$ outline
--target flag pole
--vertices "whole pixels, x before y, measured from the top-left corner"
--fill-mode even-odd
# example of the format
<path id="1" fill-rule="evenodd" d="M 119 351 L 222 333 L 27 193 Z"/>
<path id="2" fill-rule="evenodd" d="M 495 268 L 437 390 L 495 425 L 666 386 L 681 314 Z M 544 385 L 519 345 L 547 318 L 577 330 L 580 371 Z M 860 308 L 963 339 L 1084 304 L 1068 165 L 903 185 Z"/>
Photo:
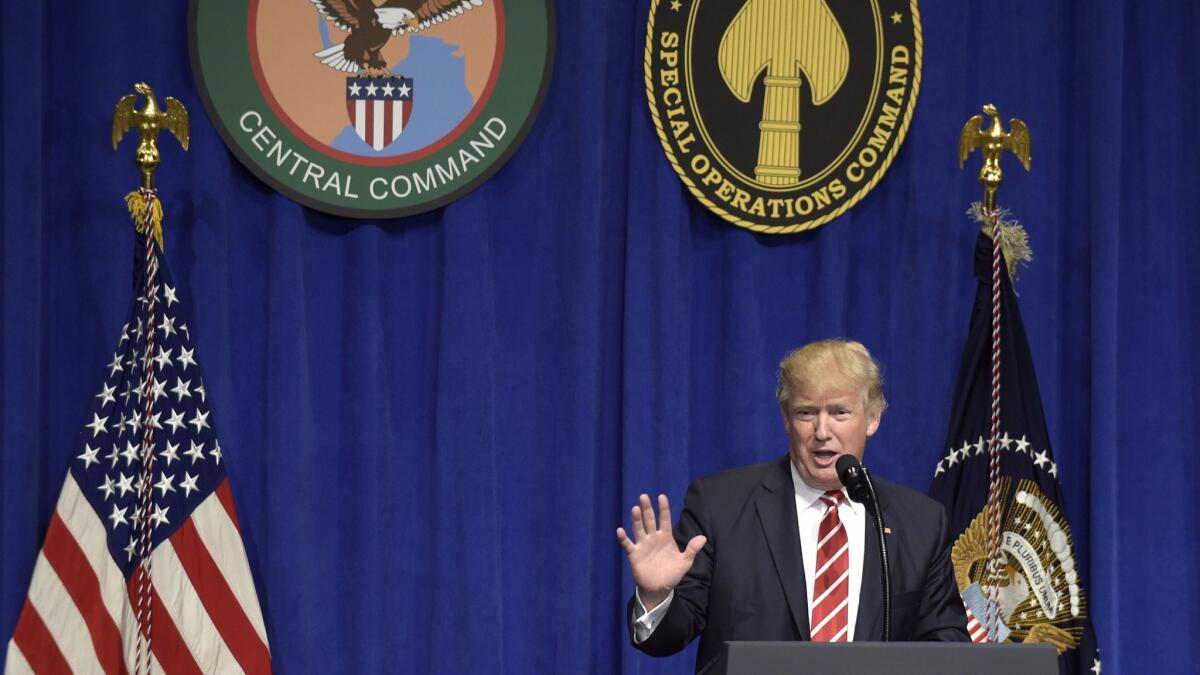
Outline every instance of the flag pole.
<path id="1" fill-rule="evenodd" d="M 1003 179 L 1000 157 L 1005 149 L 1012 150 L 1028 172 L 1030 160 L 1030 137 L 1026 126 L 1019 118 L 1010 120 L 1010 132 L 1004 132 L 997 108 L 991 104 L 985 104 L 982 111 L 992 119 L 987 131 L 982 130 L 983 116 L 975 115 L 966 123 L 960 136 L 959 147 L 960 169 L 973 149 L 979 148 L 984 159 L 978 177 L 984 191 L 981 213 L 981 225 L 992 238 L 991 353 L 991 392 L 990 401 L 988 494 L 986 512 L 988 551 L 986 570 L 988 582 L 985 626 L 989 641 L 996 642 L 998 634 L 999 589 L 1003 563 L 1000 538 L 1002 509 L 1000 484 L 1001 338 L 1002 284 L 1001 265 L 1005 257 L 1006 239 L 996 195 Z M 1020 255 L 1008 255 L 1010 276 Z"/>
<path id="2" fill-rule="evenodd" d="M 126 203 L 138 234 L 144 238 L 144 281 L 138 295 L 147 306 L 147 321 L 144 328 L 145 344 L 141 357 L 143 378 L 140 386 L 142 408 L 140 412 L 142 437 L 140 450 L 141 470 L 137 483 L 138 501 L 131 530 L 131 545 L 137 553 L 135 611 L 138 623 L 135 674 L 149 673 L 152 632 L 152 526 L 150 514 L 154 462 L 155 394 L 155 358 L 154 351 L 156 327 L 158 253 L 163 250 L 162 222 L 163 210 L 155 188 L 154 173 L 161 161 L 156 139 L 160 130 L 167 130 L 176 136 L 184 150 L 188 149 L 189 129 L 187 111 L 177 99 L 166 97 L 166 109 L 159 109 L 150 85 L 140 82 L 134 87 L 136 93 L 121 97 L 114 111 L 112 129 L 112 144 L 115 151 L 127 131 L 136 127 L 140 136 L 134 159 L 142 178 L 139 188 L 126 196 Z M 136 109 L 137 94 L 145 96 L 146 102 L 140 111 Z"/>

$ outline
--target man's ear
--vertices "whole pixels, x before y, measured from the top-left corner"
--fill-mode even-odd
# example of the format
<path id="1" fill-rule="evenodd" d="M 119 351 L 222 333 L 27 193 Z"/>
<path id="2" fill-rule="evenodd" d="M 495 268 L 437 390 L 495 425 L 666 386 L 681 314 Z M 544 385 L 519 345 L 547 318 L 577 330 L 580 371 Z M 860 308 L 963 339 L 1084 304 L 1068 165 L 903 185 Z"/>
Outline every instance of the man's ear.
<path id="1" fill-rule="evenodd" d="M 875 409 L 875 407 L 868 404 L 867 410 L 868 414 L 868 425 L 866 435 L 869 437 L 873 436 L 877 430 L 880 424 L 882 415 L 882 411 Z"/>

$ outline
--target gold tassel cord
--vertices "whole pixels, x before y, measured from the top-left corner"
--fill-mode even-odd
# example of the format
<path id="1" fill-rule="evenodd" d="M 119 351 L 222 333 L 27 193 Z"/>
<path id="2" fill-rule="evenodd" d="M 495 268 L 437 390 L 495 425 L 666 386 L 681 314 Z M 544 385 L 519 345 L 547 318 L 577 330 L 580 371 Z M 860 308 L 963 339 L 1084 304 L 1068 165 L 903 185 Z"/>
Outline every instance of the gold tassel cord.
<path id="1" fill-rule="evenodd" d="M 1028 233 L 1018 221 L 1010 219 L 1010 212 L 1006 209 L 999 209 L 994 213 L 999 220 L 1001 240 L 1000 244 L 1010 279 L 1015 283 L 1019 265 L 1027 265 L 1033 260 L 1033 254 L 1029 242 Z M 992 221 L 984 211 L 982 203 L 976 201 L 966 213 L 979 224 L 984 234 L 992 237 Z"/>
<path id="2" fill-rule="evenodd" d="M 134 221 L 136 230 L 140 234 L 151 233 L 160 251 L 164 251 L 162 228 L 163 211 L 161 202 L 154 193 L 141 190 L 137 190 L 126 195 L 125 200 L 130 214 Z"/>

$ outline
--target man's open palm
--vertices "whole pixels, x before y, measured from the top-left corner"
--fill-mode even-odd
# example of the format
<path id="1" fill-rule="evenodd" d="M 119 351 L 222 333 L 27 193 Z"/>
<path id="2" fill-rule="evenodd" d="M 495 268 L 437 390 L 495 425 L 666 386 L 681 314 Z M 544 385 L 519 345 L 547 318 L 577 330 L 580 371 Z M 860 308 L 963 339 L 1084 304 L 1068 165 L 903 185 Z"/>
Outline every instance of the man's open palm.
<path id="1" fill-rule="evenodd" d="M 658 498 L 659 511 L 657 521 L 648 495 L 641 494 L 639 504 L 631 507 L 632 540 L 621 527 L 617 529 L 617 538 L 629 560 L 632 574 L 642 601 L 649 610 L 664 600 L 692 566 L 695 556 L 706 544 L 706 537 L 699 535 L 691 539 L 684 550 L 680 551 L 673 537 L 669 504 L 667 497 L 660 494 Z"/>

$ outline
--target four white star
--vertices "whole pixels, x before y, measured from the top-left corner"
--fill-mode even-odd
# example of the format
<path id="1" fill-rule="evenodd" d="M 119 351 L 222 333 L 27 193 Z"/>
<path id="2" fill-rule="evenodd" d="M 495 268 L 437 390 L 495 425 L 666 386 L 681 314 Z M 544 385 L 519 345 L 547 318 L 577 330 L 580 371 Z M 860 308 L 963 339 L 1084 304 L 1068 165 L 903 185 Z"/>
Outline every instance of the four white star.
<path id="1" fill-rule="evenodd" d="M 85 449 L 83 453 L 76 458 L 83 460 L 85 464 L 84 470 L 89 468 L 93 464 L 99 463 L 97 456 L 100 448 L 93 448 L 89 445 L 85 443 Z"/>
<path id="2" fill-rule="evenodd" d="M 105 478 L 104 483 L 97 488 L 105 493 L 105 502 L 109 499 L 116 488 L 115 483 L 111 477 L 106 475 Z"/>
<path id="3" fill-rule="evenodd" d="M 180 444 L 168 442 L 166 450 L 160 454 L 165 461 L 168 468 L 173 461 L 180 460 L 177 453 L 179 445 Z"/>
<path id="4" fill-rule="evenodd" d="M 170 507 L 163 507 L 158 504 L 154 504 L 154 513 L 152 513 L 150 517 L 153 522 L 156 529 L 159 525 L 170 524 L 166 516 Z"/>
<path id="5" fill-rule="evenodd" d="M 84 426 L 87 428 L 91 428 L 93 431 L 93 439 L 98 435 L 107 431 L 105 425 L 109 417 L 107 416 L 100 418 L 97 413 L 93 413 L 94 421 Z"/>
<path id="6" fill-rule="evenodd" d="M 200 475 L 193 476 L 189 473 L 185 471 L 185 476 L 179 485 L 180 489 L 185 490 L 185 497 L 190 497 L 191 491 L 198 491 L 198 487 L 195 485 Z"/>
<path id="7" fill-rule="evenodd" d="M 115 401 L 114 393 L 116 392 L 116 386 L 110 387 L 106 385 L 102 385 L 102 392 L 101 392 L 95 396 L 101 399 L 100 407 L 102 408 L 106 407 L 109 403 L 114 403 Z"/>
<path id="8" fill-rule="evenodd" d="M 171 427 L 171 431 L 172 435 L 178 431 L 178 429 L 186 425 L 183 418 L 184 418 L 185 411 L 177 411 L 172 409 L 171 414 L 166 421 L 165 424 Z"/>
<path id="9" fill-rule="evenodd" d="M 171 391 L 177 396 L 177 400 L 180 401 L 185 397 L 190 397 L 191 395 L 189 388 L 191 380 L 185 381 L 178 377 L 177 378 L 176 385 Z"/>
<path id="10" fill-rule="evenodd" d="M 155 402 L 160 398 L 166 395 L 165 389 L 167 384 L 165 381 L 161 381 L 155 380 L 151 390 L 151 394 Z"/>
<path id="11" fill-rule="evenodd" d="M 125 450 L 120 455 L 125 458 L 128 466 L 138 459 L 138 449 L 131 441 L 127 441 Z"/>
<path id="12" fill-rule="evenodd" d="M 112 523 L 112 528 L 115 529 L 118 525 L 127 524 L 127 521 L 124 514 L 128 507 L 119 508 L 114 503 L 111 514 L 107 517 Z"/>
<path id="13" fill-rule="evenodd" d="M 204 443 L 197 444 L 195 441 L 191 441 L 190 449 L 183 454 L 192 458 L 192 465 L 196 464 L 196 461 L 204 459 L 203 450 Z"/>
<path id="14" fill-rule="evenodd" d="M 165 496 L 166 492 L 175 491 L 175 487 L 172 485 L 173 479 L 173 475 L 167 474 L 165 472 L 160 475 L 160 481 L 153 486 L 161 491 L 161 496 Z"/>
<path id="15" fill-rule="evenodd" d="M 211 413 L 208 411 L 202 413 L 197 409 L 192 420 L 188 420 L 188 424 L 194 425 L 196 433 L 200 433 L 205 428 L 211 428 L 207 421 L 207 416 Z"/>
<path id="16" fill-rule="evenodd" d="M 193 366 L 198 365 L 194 359 L 194 349 L 187 349 L 181 346 L 180 352 L 176 360 L 182 370 L 186 372 L 188 364 Z M 186 331 L 186 326 L 182 328 Z"/>
<path id="17" fill-rule="evenodd" d="M 167 349 L 165 350 L 160 346 L 158 356 L 154 357 L 154 360 L 160 370 L 168 366 L 173 362 L 170 356 L 173 349 Z"/>
<path id="18" fill-rule="evenodd" d="M 116 486 L 121 493 L 122 499 L 129 491 L 133 490 L 133 476 L 126 477 L 122 472 Z"/>

